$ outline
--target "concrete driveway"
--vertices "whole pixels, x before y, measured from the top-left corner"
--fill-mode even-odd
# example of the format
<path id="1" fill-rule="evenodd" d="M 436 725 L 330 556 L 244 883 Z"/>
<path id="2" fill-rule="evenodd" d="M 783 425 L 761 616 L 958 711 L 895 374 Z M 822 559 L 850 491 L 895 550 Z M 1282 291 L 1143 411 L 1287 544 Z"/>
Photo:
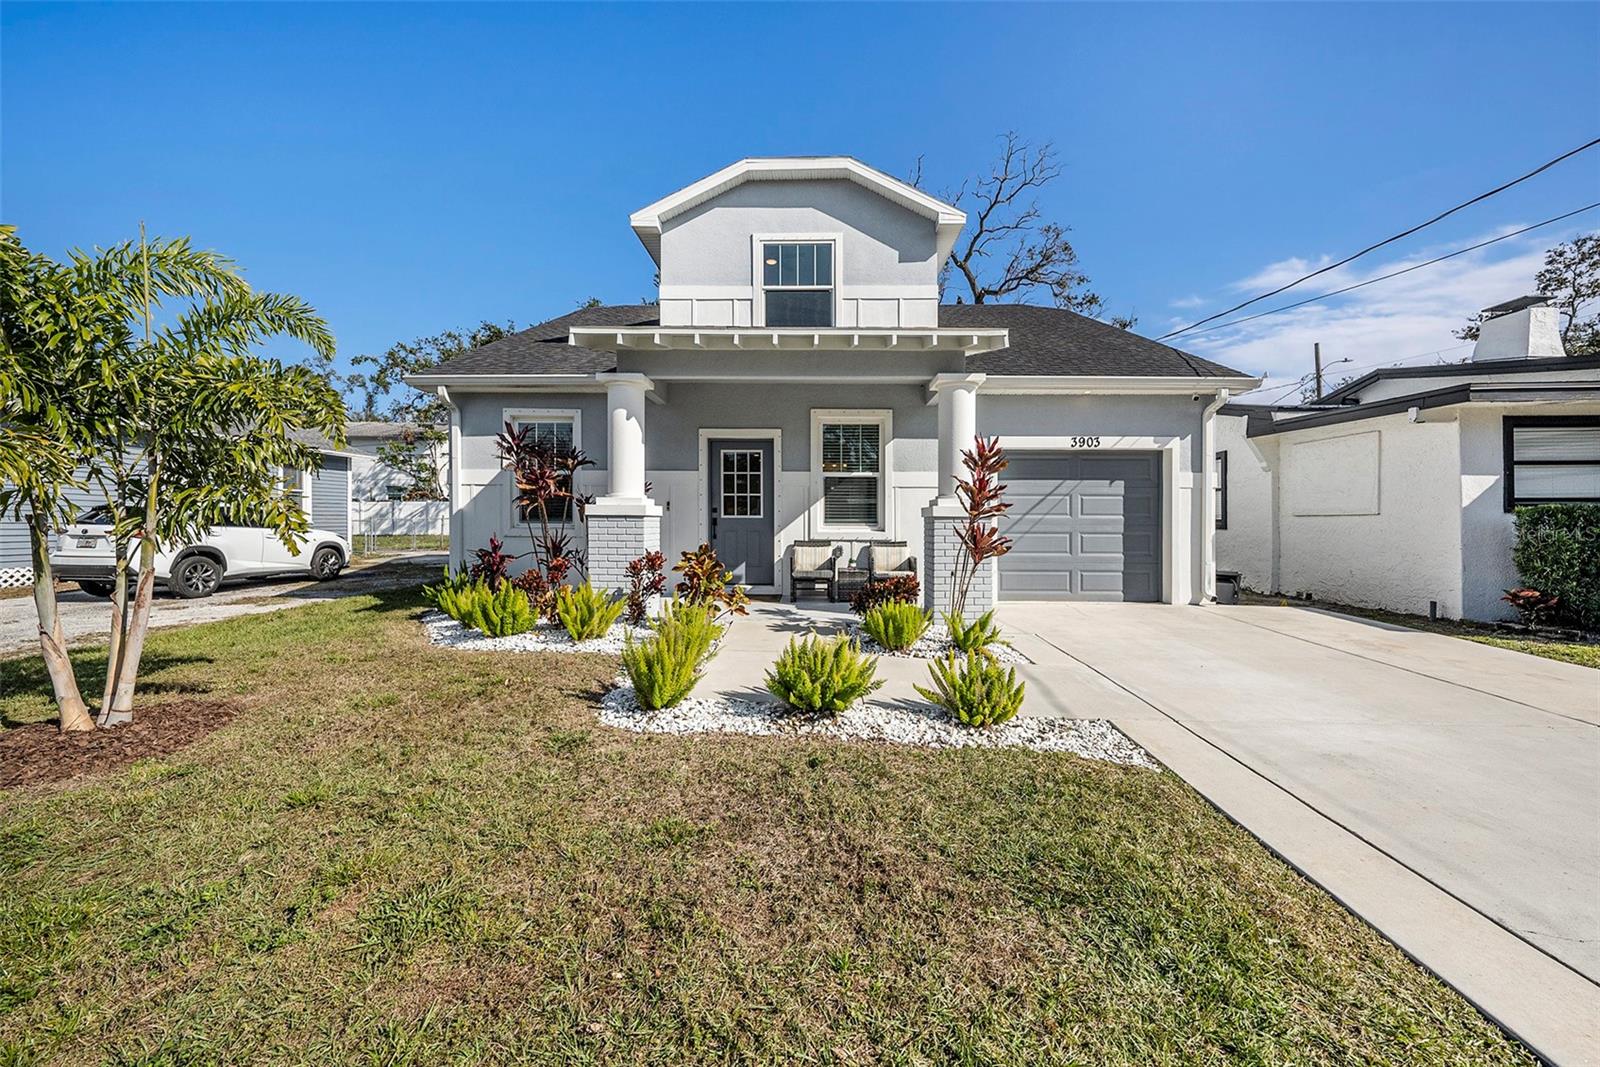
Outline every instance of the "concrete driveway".
<path id="1" fill-rule="evenodd" d="M 1453 638 L 1293 607 L 1177 607 L 1161 605 L 1005 604 L 1000 619 L 1036 664 L 1027 670 L 1035 712 L 1110 717 L 1138 740 L 1186 734 L 1226 756 L 1198 775 L 1176 768 L 1211 797 L 1202 776 L 1238 774 L 1260 777 L 1431 884 L 1439 901 L 1456 900 L 1582 977 L 1577 993 L 1600 981 L 1600 672 Z M 1291 854 L 1312 836 L 1309 822 L 1271 817 L 1243 802 L 1227 811 L 1278 851 Z M 1320 881 L 1314 854 L 1300 865 Z"/>
<path id="2" fill-rule="evenodd" d="M 152 627 L 184 625 L 273 611 L 395 587 L 411 585 L 436 577 L 446 558 L 443 553 L 420 553 L 386 558 L 352 568 L 333 581 L 319 582 L 297 577 L 230 582 L 210 598 L 187 601 L 158 591 L 152 611 Z M 106 640 L 110 622 L 108 600 L 87 595 L 70 586 L 61 591 L 58 601 L 68 644 Z M 0 600 L 0 654 L 38 649 L 37 614 L 31 595 Z"/>

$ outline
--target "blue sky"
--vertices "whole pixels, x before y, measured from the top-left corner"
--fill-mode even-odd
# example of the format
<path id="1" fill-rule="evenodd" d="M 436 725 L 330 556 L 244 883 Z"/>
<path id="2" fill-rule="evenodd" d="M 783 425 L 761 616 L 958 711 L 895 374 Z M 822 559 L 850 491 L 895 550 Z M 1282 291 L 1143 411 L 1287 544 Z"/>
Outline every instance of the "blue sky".
<path id="1" fill-rule="evenodd" d="M 304 295 L 330 319 L 344 357 L 485 318 L 529 323 L 566 311 L 587 295 L 624 303 L 650 294 L 652 265 L 625 223 L 629 212 L 743 155 L 846 153 L 903 176 L 923 154 L 927 186 L 936 192 L 984 166 L 1005 128 L 1056 144 L 1066 173 L 1040 200 L 1048 217 L 1070 224 L 1083 266 L 1114 312 L 1135 312 L 1151 336 L 1225 306 L 1305 264 L 1328 261 L 1528 169 L 1600 133 L 1600 5 L 707 5 L 53 5 L 7 2 L 0 11 L 0 216 L 48 254 L 133 236 L 142 217 L 156 234 L 184 233 L 241 261 L 254 285 Z M 1188 348 L 1285 381 L 1304 368 L 1313 339 L 1350 365 L 1464 355 L 1448 330 L 1478 306 L 1521 293 L 1547 244 L 1600 226 L 1600 211 L 1345 299 L 1185 342 Z M 1600 150 L 1595 150 L 1330 279 L 1357 279 L 1600 199 Z"/>

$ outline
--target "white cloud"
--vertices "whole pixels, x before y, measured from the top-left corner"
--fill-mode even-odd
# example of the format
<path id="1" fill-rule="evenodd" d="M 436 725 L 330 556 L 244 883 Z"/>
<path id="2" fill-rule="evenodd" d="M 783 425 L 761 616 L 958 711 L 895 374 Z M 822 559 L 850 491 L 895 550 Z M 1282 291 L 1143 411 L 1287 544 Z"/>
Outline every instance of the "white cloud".
<path id="1" fill-rule="evenodd" d="M 1253 374 L 1265 374 L 1267 382 L 1255 400 L 1283 391 L 1312 367 L 1312 345 L 1320 341 L 1327 380 L 1334 381 L 1384 365 L 1460 360 L 1472 350 L 1451 334 L 1483 307 L 1530 292 L 1546 249 L 1585 230 L 1553 228 L 1520 237 L 1360 289 L 1352 293 L 1214 332 L 1173 338 L 1169 343 Z M 1404 268 L 1519 227 L 1511 226 L 1450 246 L 1423 249 L 1403 258 L 1366 260 L 1337 269 L 1237 314 L 1244 315 L 1289 303 Z M 1240 291 L 1255 292 L 1287 283 L 1331 259 L 1325 256 L 1316 261 L 1296 258 L 1272 263 L 1231 287 Z M 1283 395 L 1293 400 L 1294 389 Z"/>
<path id="2" fill-rule="evenodd" d="M 1197 294 L 1194 294 L 1180 298 L 1170 301 L 1170 307 L 1181 309 L 1191 309 L 1200 307 L 1208 302 L 1205 298 Z"/>

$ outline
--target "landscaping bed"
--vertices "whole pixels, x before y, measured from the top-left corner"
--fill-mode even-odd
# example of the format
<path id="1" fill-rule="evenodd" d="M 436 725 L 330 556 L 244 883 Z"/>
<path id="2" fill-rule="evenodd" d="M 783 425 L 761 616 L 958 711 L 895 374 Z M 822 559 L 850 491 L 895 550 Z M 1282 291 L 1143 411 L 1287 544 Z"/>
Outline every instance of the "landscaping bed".
<path id="1" fill-rule="evenodd" d="M 651 631 L 648 626 L 635 627 L 624 623 L 614 624 L 602 637 L 576 642 L 560 624 L 543 623 L 523 633 L 499 637 L 489 637 L 460 623 L 435 609 L 422 615 L 423 625 L 431 644 L 467 651 L 496 652 L 552 652 L 618 654 L 622 651 L 630 634 L 636 640 L 647 637 Z"/>
<path id="2" fill-rule="evenodd" d="M 1021 718 L 985 730 L 963 726 L 936 706 L 912 704 L 893 706 L 863 701 L 831 717 L 796 715 L 774 701 L 690 698 L 673 707 L 652 711 L 641 708 L 625 678 L 620 681 L 601 701 L 600 721 L 605 725 L 646 733 L 692 734 L 707 733 L 828 738 L 852 741 L 871 741 L 939 748 L 1022 748 L 1050 752 L 1070 752 L 1082 757 L 1150 768 L 1158 766 L 1145 751 L 1105 720 Z"/>
<path id="3" fill-rule="evenodd" d="M 925 634 L 907 649 L 897 651 L 885 648 L 864 632 L 859 621 L 848 623 L 845 632 L 853 639 L 857 641 L 863 652 L 873 655 L 919 659 L 937 659 L 954 654 L 960 654 L 950 642 L 948 630 L 944 624 L 939 622 L 930 623 Z M 998 662 L 1006 664 L 1024 664 L 1033 662 L 1027 656 L 1005 642 L 990 647 L 989 652 Z"/>
<path id="4" fill-rule="evenodd" d="M 423 603 L 415 592 L 378 592 L 286 611 L 150 634 L 142 715 L 181 701 L 237 700 L 250 708 L 181 753 L 61 784 L 0 791 L 0 1061 L 23 1063 L 736 1063 L 1533 1064 L 1528 1052 L 1169 773 L 1029 749 L 845 744 L 813 732 L 761 738 L 648 735 L 596 725 L 594 703 L 618 671 L 612 657 L 464 654 L 430 645 L 415 623 Z M 0 719 L 11 729 L 54 715 L 43 669 L 35 656 L 0 660 Z M 85 688 L 93 691 L 104 649 L 75 650 Z"/>

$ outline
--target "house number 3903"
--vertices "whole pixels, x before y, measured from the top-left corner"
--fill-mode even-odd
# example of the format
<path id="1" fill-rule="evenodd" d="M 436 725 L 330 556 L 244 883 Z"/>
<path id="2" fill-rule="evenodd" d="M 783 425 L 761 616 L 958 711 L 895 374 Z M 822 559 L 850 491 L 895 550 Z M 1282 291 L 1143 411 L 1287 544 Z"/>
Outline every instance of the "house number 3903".
<path id="1" fill-rule="evenodd" d="M 1098 448 L 1101 444 L 1101 438 L 1098 436 L 1074 436 L 1070 438 L 1070 447 L 1077 448 Z"/>

